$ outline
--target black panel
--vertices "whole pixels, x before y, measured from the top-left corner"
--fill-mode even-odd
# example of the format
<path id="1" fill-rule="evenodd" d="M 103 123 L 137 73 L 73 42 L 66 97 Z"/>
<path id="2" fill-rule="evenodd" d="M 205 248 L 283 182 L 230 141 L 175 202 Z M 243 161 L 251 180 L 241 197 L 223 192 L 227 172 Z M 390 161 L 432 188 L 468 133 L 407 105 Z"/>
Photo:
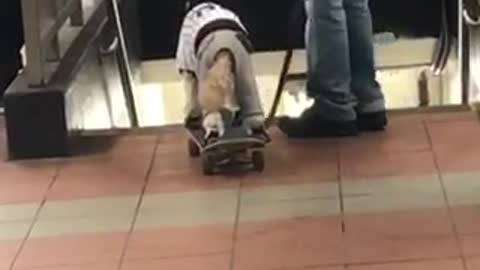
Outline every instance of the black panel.
<path id="1" fill-rule="evenodd" d="M 141 7 L 142 30 L 143 52 L 143 58 L 167 57 L 172 54 L 177 42 L 176 32 L 181 23 L 184 7 L 181 0 L 176 1 L 174 0 L 144 0 L 140 1 Z"/>
<path id="2" fill-rule="evenodd" d="M 293 33 L 295 48 L 303 44 L 303 27 L 297 24 L 303 24 L 303 19 L 299 19 L 292 24 L 289 22 L 293 12 L 296 12 L 295 5 L 302 4 L 303 0 L 278 0 L 272 1 L 262 0 L 216 0 L 221 4 L 232 9 L 239 14 L 251 33 L 251 38 L 256 49 L 261 51 L 286 49 L 290 45 L 286 29 L 297 29 Z M 392 31 L 399 34 L 417 37 L 438 35 L 440 26 L 440 0 L 370 0 L 374 23 L 375 32 Z M 141 0 L 142 38 L 144 51 L 143 59 L 173 57 L 176 46 L 178 33 L 184 13 L 185 0 Z M 451 30 L 456 32 L 456 0 L 448 0 L 450 8 L 449 12 L 451 16 Z"/>
<path id="3" fill-rule="evenodd" d="M 115 84 L 110 81 L 106 82 L 105 76 L 110 76 L 101 72 L 102 68 L 98 56 L 98 48 L 103 39 L 107 39 L 108 26 L 106 22 L 106 14 L 104 9 L 98 9 L 81 32 L 61 62 L 57 71 L 53 76 L 50 83 L 43 88 L 29 88 L 24 75 L 20 75 L 8 89 L 5 96 L 5 112 L 8 138 L 9 158 L 14 159 L 23 159 L 67 156 L 70 152 L 69 144 L 73 135 L 69 129 L 76 124 L 71 123 L 71 119 L 85 116 L 90 117 L 92 113 L 86 105 L 92 96 L 87 95 L 98 89 L 103 91 L 102 86 L 110 87 Z M 134 11 L 137 0 L 123 0 L 122 5 L 126 34 L 128 41 L 128 47 L 131 51 L 130 56 L 134 70 L 138 70 L 140 62 L 138 58 L 141 47 L 135 18 L 139 13 Z M 93 80 L 92 84 L 74 85 L 79 80 Z M 70 99 L 75 91 L 79 95 L 73 95 L 74 100 L 69 99 L 69 104 L 67 108 L 66 100 L 67 94 Z M 84 70 L 97 73 L 95 77 L 89 76 Z M 115 62 L 106 67 L 113 70 Z M 71 107 L 72 103 L 79 105 Z M 96 89 L 89 89 L 93 85 Z M 121 89 L 117 83 L 117 88 Z"/>
<path id="4" fill-rule="evenodd" d="M 141 32 L 139 31 L 140 21 L 140 15 L 139 0 L 129 0 L 127 1 L 122 1 L 120 7 L 123 27 L 124 27 L 125 36 L 128 49 L 132 72 L 137 75 L 140 71 L 141 60 L 142 56 L 142 49 Z M 138 80 L 137 83 L 141 83 Z M 140 76 L 136 76 L 137 78 Z"/>
<path id="5" fill-rule="evenodd" d="M 5 110 L 9 155 L 10 159 L 24 159 L 54 157 L 64 156 L 67 155 L 67 133 L 64 109 L 64 98 L 62 90 L 50 89 L 29 89 L 26 83 L 24 76 L 19 76 L 14 82 L 5 95 Z"/>
<path id="6" fill-rule="evenodd" d="M 0 3 L 0 31 L 1 35 L 0 50 L 0 100 L 3 95 L 4 90 L 6 90 L 7 86 L 12 82 L 16 75 L 18 70 L 21 66 L 21 59 L 19 51 L 23 44 L 23 26 L 21 14 L 21 5 L 19 0 L 2 0 Z"/>

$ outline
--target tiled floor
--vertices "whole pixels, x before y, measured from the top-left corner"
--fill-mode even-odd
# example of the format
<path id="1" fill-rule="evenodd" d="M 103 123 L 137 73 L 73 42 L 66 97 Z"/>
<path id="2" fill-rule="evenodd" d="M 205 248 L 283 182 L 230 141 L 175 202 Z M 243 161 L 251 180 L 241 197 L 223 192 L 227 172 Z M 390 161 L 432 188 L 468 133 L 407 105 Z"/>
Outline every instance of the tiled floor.
<path id="1" fill-rule="evenodd" d="M 263 174 L 249 173 L 224 176 L 205 177 L 201 173 L 199 161 L 187 158 L 185 147 L 186 136 L 181 129 L 166 129 L 155 135 L 130 136 L 118 139 L 113 147 L 101 153 L 64 160 L 17 162 L 0 162 L 0 270 L 153 270 L 164 269 L 187 270 L 423 270 L 480 270 L 480 145 L 474 141 L 480 137 L 480 124 L 471 113 L 441 113 L 392 116 L 389 131 L 379 134 L 364 134 L 357 138 L 299 141 L 286 139 L 274 130 L 274 140 L 267 150 L 267 168 Z M 5 143 L 2 139 L 0 149 L 5 157 Z M 0 136 L 5 137 L 3 127 Z"/>

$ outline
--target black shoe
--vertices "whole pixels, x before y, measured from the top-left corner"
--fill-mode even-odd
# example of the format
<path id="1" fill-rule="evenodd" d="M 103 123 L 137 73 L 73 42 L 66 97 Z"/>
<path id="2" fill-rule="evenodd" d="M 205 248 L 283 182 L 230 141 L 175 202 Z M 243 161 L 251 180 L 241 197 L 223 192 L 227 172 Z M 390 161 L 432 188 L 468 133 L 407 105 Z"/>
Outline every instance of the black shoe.
<path id="1" fill-rule="evenodd" d="M 362 131 L 383 131 L 385 130 L 387 125 L 388 125 L 388 121 L 387 116 L 385 111 L 380 111 L 382 112 L 366 113 L 358 113 L 357 116 L 357 122 L 358 128 Z"/>
<path id="2" fill-rule="evenodd" d="M 305 111 L 299 118 L 284 117 L 279 119 L 278 124 L 280 130 L 289 137 L 294 138 L 311 138 L 334 137 L 354 136 L 358 134 L 357 125 L 356 121 L 333 121 L 324 119 L 323 117 L 319 115 L 311 108 Z"/>
<path id="3" fill-rule="evenodd" d="M 263 128 L 254 129 L 250 130 L 252 131 L 252 136 L 256 138 L 258 138 L 262 140 L 266 143 L 267 143 L 271 142 L 271 138 L 266 128 L 262 127 Z"/>

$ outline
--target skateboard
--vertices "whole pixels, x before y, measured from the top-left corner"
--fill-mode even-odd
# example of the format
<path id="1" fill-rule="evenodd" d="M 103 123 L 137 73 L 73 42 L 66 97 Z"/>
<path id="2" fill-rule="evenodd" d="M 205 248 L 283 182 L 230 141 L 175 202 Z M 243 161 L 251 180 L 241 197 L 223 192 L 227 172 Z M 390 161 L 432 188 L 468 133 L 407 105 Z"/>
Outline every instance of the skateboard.
<path id="1" fill-rule="evenodd" d="M 201 129 L 186 127 L 189 134 L 188 146 L 188 150 L 190 157 L 202 157 L 202 167 L 204 175 L 213 175 L 217 169 L 223 165 L 236 164 L 242 164 L 251 165 L 255 171 L 262 172 L 265 165 L 263 149 L 267 142 L 263 137 L 248 134 L 248 131 L 243 126 L 233 126 L 227 128 L 221 137 L 210 140 L 205 140 L 205 132 Z"/>

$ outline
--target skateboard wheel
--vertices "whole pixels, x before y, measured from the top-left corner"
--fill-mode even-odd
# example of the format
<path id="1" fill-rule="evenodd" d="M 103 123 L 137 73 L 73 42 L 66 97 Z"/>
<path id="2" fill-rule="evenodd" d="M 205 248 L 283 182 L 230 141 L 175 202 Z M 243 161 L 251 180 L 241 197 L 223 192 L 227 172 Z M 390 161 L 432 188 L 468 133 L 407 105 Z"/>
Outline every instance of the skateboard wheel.
<path id="1" fill-rule="evenodd" d="M 204 155 L 202 159 L 202 161 L 203 173 L 208 176 L 211 175 L 213 175 L 214 171 L 214 168 L 215 164 L 212 156 L 210 155 Z"/>
<path id="2" fill-rule="evenodd" d="M 260 151 L 254 151 L 252 154 L 252 160 L 254 169 L 259 172 L 263 172 L 265 166 L 264 153 Z"/>
<path id="3" fill-rule="evenodd" d="M 189 139 L 188 142 L 188 150 L 190 157 L 198 157 L 200 154 L 200 150 L 196 143 L 193 140 Z"/>

